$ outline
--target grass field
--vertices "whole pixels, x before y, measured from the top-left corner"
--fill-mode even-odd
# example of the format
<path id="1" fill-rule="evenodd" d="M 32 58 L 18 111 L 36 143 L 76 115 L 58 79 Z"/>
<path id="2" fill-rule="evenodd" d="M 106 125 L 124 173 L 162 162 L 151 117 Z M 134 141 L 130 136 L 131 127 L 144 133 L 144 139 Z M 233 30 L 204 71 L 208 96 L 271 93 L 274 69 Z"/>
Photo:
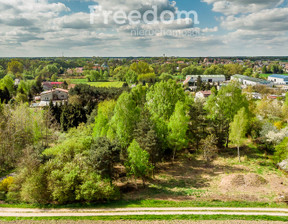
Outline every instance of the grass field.
<path id="1" fill-rule="evenodd" d="M 273 74 L 260 74 L 259 76 L 261 77 L 259 78 L 266 79 Z M 280 74 L 283 75 L 288 76 L 288 74 Z"/>
<path id="2" fill-rule="evenodd" d="M 124 82 L 87 82 L 89 83 L 85 83 L 91 86 L 98 87 L 104 87 L 108 88 L 112 87 L 117 88 L 121 88 L 123 86 Z"/>
<path id="3" fill-rule="evenodd" d="M 88 83 L 88 80 L 86 79 L 69 79 L 69 81 L 73 84 L 84 84 Z"/>
<path id="4" fill-rule="evenodd" d="M 31 220 L 35 221 L 52 220 L 71 220 L 75 221 L 82 220 L 95 220 L 95 221 L 99 220 L 103 221 L 124 220 L 135 220 L 139 221 L 144 220 L 186 220 L 192 221 L 203 220 L 238 220 L 261 221 L 281 221 L 286 222 L 288 221 L 288 217 L 265 216 L 250 216 L 228 215 L 144 215 L 136 216 L 130 215 L 132 216 L 114 216 L 88 217 L 50 217 L 0 217 L 0 221 L 8 221 Z"/>
<path id="5" fill-rule="evenodd" d="M 88 82 L 88 80 L 86 79 L 70 79 L 70 82 L 73 84 L 87 84 L 91 86 L 98 87 L 103 87 L 110 88 L 108 87 L 121 88 L 123 86 L 124 82 Z"/>
<path id="6" fill-rule="evenodd" d="M 239 207 L 246 208 L 250 207 L 257 208 L 287 208 L 288 206 L 283 203 L 254 202 L 236 201 L 215 201 L 217 200 L 211 201 L 199 201 L 185 200 L 181 201 L 163 200 L 159 200 L 148 199 L 144 200 L 124 200 L 112 202 L 101 203 L 81 204 L 59 205 L 51 205 L 25 204 L 0 204 L 0 208 L 60 208 L 139 208 L 144 207 L 149 208 L 149 207 L 153 208 L 158 207 L 158 208 L 173 207 Z"/>

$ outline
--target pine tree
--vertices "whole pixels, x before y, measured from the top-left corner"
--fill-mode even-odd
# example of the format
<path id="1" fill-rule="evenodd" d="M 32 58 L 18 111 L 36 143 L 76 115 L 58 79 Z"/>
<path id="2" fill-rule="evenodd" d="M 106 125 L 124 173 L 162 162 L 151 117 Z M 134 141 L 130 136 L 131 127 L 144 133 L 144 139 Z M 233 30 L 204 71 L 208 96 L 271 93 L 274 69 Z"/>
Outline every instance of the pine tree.
<path id="1" fill-rule="evenodd" d="M 140 120 L 138 123 L 134 132 L 134 135 L 136 140 L 139 144 L 141 148 L 148 152 L 150 157 L 150 161 L 153 165 L 155 167 L 157 163 L 161 160 L 162 156 L 162 150 L 158 142 L 158 140 L 154 125 L 150 118 L 150 114 L 147 110 L 143 110 L 145 111 L 141 113 Z"/>

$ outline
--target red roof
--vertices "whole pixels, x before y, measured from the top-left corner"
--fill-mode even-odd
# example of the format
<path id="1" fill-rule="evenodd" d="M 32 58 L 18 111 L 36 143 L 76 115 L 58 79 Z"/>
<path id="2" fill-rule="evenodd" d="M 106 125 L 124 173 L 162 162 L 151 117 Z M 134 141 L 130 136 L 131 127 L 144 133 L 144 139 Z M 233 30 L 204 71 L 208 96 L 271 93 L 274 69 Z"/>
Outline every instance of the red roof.
<path id="1" fill-rule="evenodd" d="M 64 83 L 62 82 L 52 82 L 49 84 L 56 85 L 62 85 Z"/>
<path id="2" fill-rule="evenodd" d="M 211 95 L 212 94 L 211 90 L 207 91 L 199 91 L 204 95 Z"/>

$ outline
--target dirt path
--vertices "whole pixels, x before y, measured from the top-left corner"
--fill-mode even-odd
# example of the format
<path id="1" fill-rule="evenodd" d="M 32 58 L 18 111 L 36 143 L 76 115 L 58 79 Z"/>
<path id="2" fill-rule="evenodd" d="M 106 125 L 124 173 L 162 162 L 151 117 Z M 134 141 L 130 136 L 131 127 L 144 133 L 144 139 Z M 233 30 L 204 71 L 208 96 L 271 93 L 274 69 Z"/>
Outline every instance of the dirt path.
<path id="1" fill-rule="evenodd" d="M 288 217 L 288 209 L 274 208 L 129 208 L 107 209 L 29 209 L 7 208 L 0 208 L 0 216 L 9 217 L 39 217 L 72 216 L 76 217 L 95 216 L 118 216 L 141 215 L 248 215 L 259 216 L 263 215 L 268 216 L 282 216 Z"/>

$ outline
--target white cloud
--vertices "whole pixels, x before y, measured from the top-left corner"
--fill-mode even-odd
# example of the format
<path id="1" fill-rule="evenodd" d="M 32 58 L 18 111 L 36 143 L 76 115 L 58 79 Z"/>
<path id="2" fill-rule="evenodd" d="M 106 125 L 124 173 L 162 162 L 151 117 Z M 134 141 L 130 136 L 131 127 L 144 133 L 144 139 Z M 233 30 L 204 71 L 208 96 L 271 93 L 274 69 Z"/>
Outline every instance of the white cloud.
<path id="1" fill-rule="evenodd" d="M 202 0 L 202 1 L 213 5 L 213 11 L 222 13 L 226 15 L 230 15 L 245 14 L 250 13 L 269 8 L 274 8 L 283 3 L 283 0 Z"/>

